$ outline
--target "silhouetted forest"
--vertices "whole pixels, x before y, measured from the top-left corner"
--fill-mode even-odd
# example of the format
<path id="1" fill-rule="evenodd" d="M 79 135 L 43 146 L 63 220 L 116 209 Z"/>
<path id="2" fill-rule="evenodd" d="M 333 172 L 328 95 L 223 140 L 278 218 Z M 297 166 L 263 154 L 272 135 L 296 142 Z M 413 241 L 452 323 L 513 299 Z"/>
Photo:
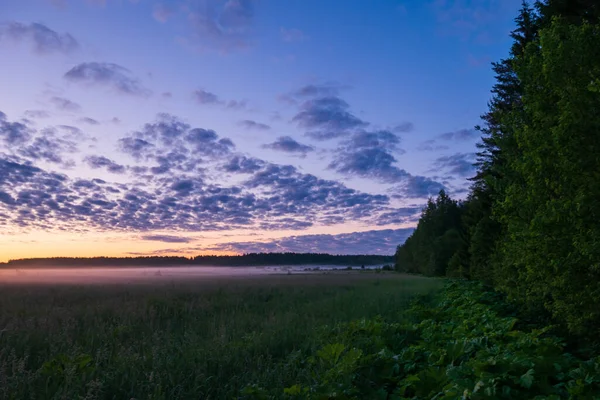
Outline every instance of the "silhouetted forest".
<path id="1" fill-rule="evenodd" d="M 334 265 L 353 266 L 372 265 L 388 263 L 393 263 L 393 256 L 370 255 L 335 255 L 315 253 L 251 253 L 237 256 L 198 256 L 189 258 L 185 257 L 160 256 L 140 257 L 109 257 L 75 258 L 60 257 L 54 258 L 37 258 L 12 260 L 0 266 L 12 268 L 54 267 L 97 267 L 120 266 L 259 266 L 282 265 Z"/>
<path id="2" fill-rule="evenodd" d="M 416 272 L 434 276 L 454 276 L 480 280 L 500 290 L 530 315 L 547 316 L 548 322 L 557 324 L 572 334 L 598 339 L 600 335 L 600 36 L 600 3 L 596 0 L 548 0 L 529 7 L 525 2 L 516 20 L 517 26 L 512 35 L 513 43 L 508 57 L 493 64 L 496 79 L 488 111 L 483 115 L 476 173 L 467 200 L 458 203 L 442 191 L 436 199 L 430 199 L 413 234 L 396 252 L 396 268 L 401 271 Z"/>

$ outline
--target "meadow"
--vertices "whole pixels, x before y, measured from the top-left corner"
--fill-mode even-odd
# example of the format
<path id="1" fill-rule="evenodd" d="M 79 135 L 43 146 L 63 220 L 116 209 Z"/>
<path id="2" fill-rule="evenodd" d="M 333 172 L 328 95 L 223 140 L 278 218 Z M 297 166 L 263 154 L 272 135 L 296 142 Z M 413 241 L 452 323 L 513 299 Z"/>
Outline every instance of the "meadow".
<path id="1" fill-rule="evenodd" d="M 329 274 L 277 275 L 131 284 L 62 285 L 0 284 L 0 399 L 237 399 L 242 392 L 251 393 L 247 387 L 286 388 L 305 380 L 306 369 L 303 363 L 287 363 L 291 354 L 314 354 L 322 345 L 322 332 L 344 323 L 378 316 L 385 321 L 400 321 L 413 297 L 440 289 L 440 280 L 390 273 L 338 273 Z"/>

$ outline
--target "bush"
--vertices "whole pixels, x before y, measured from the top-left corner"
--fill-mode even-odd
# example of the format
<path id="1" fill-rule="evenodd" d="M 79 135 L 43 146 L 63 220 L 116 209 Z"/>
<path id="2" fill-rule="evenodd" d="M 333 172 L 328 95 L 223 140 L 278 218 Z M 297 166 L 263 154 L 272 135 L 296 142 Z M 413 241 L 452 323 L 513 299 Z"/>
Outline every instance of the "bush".
<path id="1" fill-rule="evenodd" d="M 303 368 L 305 379 L 285 388 L 264 389 L 254 385 L 248 386 L 243 395 L 245 399 L 446 399 L 597 399 L 600 392 L 600 358 L 584 361 L 566 352 L 562 339 L 551 334 L 550 328 L 523 330 L 517 329 L 518 320 L 511 316 L 504 316 L 499 313 L 507 307 L 499 303 L 497 293 L 485 291 L 480 284 L 459 281 L 450 283 L 442 293 L 434 298 L 422 298 L 415 302 L 409 312 L 409 318 L 402 322 L 387 322 L 380 318 L 366 319 L 338 325 L 323 332 L 323 344 L 319 350 L 310 354 L 295 353 L 284 363 L 283 368 Z"/>

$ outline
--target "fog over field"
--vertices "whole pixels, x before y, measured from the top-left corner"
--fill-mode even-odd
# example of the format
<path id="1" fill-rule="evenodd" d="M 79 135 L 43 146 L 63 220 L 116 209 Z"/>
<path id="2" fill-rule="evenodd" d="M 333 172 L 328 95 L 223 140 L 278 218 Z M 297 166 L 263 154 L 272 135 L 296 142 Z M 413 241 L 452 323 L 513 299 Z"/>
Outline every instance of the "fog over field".
<path id="1" fill-rule="evenodd" d="M 277 274 L 295 274 L 316 273 L 320 271 L 345 270 L 344 266 L 312 265 L 294 266 L 240 267 L 205 266 L 197 267 L 135 267 L 131 268 L 117 267 L 89 268 L 72 268 L 0 269 L 0 283 L 70 284 L 144 283 L 178 281 L 203 280 L 228 277 L 235 278 L 247 278 Z M 376 269 L 382 265 L 365 266 L 365 269 Z"/>

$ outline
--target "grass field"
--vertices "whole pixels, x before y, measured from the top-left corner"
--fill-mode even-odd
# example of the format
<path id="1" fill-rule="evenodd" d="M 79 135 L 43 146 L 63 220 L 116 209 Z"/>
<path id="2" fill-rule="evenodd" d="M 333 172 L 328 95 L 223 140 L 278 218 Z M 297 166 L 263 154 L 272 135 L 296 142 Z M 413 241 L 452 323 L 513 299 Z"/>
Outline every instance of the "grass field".
<path id="1" fill-rule="evenodd" d="M 294 384 L 300 371 L 290 367 L 282 369 L 278 363 L 294 351 L 314 352 L 318 345 L 319 332 L 327 325 L 380 315 L 385 320 L 398 321 L 412 296 L 438 289 L 440 281 L 420 277 L 392 274 L 356 273 L 334 273 L 313 275 L 284 275 L 151 284 L 74 286 L 0 285 L 0 399 L 231 399 L 237 397 L 241 388 L 250 383 L 257 383 L 264 387 L 286 387 Z"/>

